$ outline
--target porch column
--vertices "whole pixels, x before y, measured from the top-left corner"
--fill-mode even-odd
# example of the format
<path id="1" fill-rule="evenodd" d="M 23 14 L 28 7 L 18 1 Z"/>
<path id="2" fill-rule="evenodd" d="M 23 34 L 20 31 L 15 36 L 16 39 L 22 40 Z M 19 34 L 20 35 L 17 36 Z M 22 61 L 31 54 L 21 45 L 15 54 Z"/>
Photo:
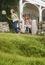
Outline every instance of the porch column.
<path id="1" fill-rule="evenodd" d="M 39 22 L 42 22 L 42 10 L 41 7 L 43 6 L 39 6 Z"/>
<path id="2" fill-rule="evenodd" d="M 22 0 L 20 0 L 19 3 L 19 8 L 20 16 L 20 20 L 22 20 L 22 14 L 23 10 L 22 5 Z"/>
<path id="3" fill-rule="evenodd" d="M 19 2 L 19 6 L 20 16 L 20 20 L 21 22 L 20 24 L 21 32 L 23 32 L 24 34 L 25 30 L 24 21 L 22 15 L 23 17 L 23 0 L 20 0 Z"/>

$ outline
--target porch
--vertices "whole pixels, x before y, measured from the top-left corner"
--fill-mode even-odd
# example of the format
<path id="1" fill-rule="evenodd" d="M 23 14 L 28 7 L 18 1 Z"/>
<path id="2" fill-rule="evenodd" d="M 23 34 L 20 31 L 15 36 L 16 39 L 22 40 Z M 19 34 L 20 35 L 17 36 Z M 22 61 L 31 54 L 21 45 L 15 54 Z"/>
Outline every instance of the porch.
<path id="1" fill-rule="evenodd" d="M 36 20 L 37 28 L 38 26 L 38 31 L 41 30 L 41 32 L 44 28 L 45 30 L 45 3 L 44 2 L 40 0 L 41 1 L 36 0 L 32 1 L 33 0 L 23 0 L 25 1 L 21 0 L 20 0 L 19 4 L 20 10 L 20 20 L 23 22 L 22 19 L 23 21 L 23 15 L 27 16 L 33 20 Z M 22 32 L 24 28 L 23 25 L 24 25 L 22 22 Z M 40 27 L 40 22 L 42 25 Z M 42 26 L 42 30 L 41 28 Z M 42 21 L 43 21 L 43 22 L 42 23 Z M 44 26 L 44 27 L 43 28 L 43 26 Z"/>

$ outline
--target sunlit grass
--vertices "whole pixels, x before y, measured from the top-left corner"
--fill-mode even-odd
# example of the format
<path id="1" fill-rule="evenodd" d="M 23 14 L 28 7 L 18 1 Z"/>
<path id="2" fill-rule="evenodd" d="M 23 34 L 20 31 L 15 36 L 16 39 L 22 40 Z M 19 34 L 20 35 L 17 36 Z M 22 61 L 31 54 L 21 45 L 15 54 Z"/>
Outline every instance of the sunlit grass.
<path id="1" fill-rule="evenodd" d="M 45 65 L 45 36 L 32 35 L 28 34 L 30 35 L 26 34 L 22 34 L 8 33 L 0 33 L 0 65 Z"/>

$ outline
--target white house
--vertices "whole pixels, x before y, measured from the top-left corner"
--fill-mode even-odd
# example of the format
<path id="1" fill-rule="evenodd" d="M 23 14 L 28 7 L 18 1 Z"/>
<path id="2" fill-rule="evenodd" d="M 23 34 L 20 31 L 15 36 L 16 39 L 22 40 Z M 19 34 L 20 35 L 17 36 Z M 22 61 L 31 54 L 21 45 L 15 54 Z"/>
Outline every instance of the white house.
<path id="1" fill-rule="evenodd" d="M 20 16 L 20 20 L 22 20 L 22 16 L 25 15 L 29 16 L 30 17 L 32 18 L 30 19 L 36 19 L 36 21 L 43 22 L 41 21 L 45 21 L 45 0 L 20 0 L 19 2 L 19 6 Z M 21 25 L 23 26 L 23 24 Z M 23 28 L 24 28 L 25 27 L 23 27 Z"/>
<path id="2" fill-rule="evenodd" d="M 20 10 L 20 19 L 22 19 L 22 15 L 25 13 L 26 14 L 30 14 L 31 15 L 30 13 L 34 13 L 32 15 L 34 15 L 35 13 L 35 16 L 39 17 L 39 21 L 42 21 L 43 19 L 44 16 L 45 18 L 45 1 L 44 3 L 45 0 L 20 0 L 19 4 Z M 24 8 L 25 5 L 26 5 L 28 6 Z"/>

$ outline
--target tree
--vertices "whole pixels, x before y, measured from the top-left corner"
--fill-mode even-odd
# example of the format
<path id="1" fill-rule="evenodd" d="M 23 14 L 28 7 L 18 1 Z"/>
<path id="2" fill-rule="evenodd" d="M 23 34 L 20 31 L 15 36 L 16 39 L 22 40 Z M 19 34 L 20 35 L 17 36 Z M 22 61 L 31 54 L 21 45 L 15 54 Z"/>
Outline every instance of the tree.
<path id="1" fill-rule="evenodd" d="M 5 17 L 3 17 L 1 13 L 2 10 L 6 10 L 8 16 L 8 13 L 10 16 L 9 12 L 11 8 L 16 9 L 14 10 L 18 11 L 18 6 L 17 8 L 19 0 L 0 0 L 0 21 L 2 21 L 2 16 L 3 18 L 4 21 Z"/>

